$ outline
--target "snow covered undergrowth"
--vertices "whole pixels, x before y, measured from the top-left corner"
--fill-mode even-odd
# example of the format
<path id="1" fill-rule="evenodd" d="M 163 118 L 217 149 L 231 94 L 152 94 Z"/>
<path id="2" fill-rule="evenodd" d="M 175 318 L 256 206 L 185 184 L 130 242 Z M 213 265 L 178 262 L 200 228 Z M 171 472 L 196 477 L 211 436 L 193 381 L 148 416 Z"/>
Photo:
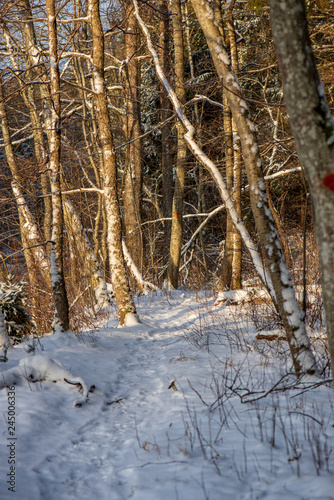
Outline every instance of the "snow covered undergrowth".
<path id="1" fill-rule="evenodd" d="M 60 380 L 34 382 L 21 378 L 15 389 L 15 440 L 9 435 L 8 416 L 8 395 L 6 389 L 0 390 L 1 418 L 0 473 L 1 499 L 44 500 L 96 499 L 103 500 L 207 500 L 261 499 L 280 500 L 328 500 L 333 498 L 334 446 L 334 392 L 324 385 L 307 391 L 309 383 L 303 382 L 296 386 L 294 376 L 285 374 L 291 369 L 286 341 L 258 341 L 253 323 L 249 320 L 245 306 L 213 305 L 215 299 L 199 294 L 177 291 L 169 297 L 153 294 L 139 299 L 138 311 L 143 324 L 118 328 L 116 318 L 110 320 L 100 329 L 76 335 L 53 335 L 42 338 L 35 354 L 47 356 L 71 372 L 74 380 L 82 379 L 88 387 L 95 386 L 86 403 L 74 408 L 73 403 L 81 397 L 77 387 Z M 11 370 L 29 355 L 22 344 L 9 353 L 9 362 L 0 365 L 1 370 Z M 15 492 L 8 491 L 8 484 L 10 445 L 15 450 Z M 263 397 L 278 382 L 276 389 Z M 276 390 L 290 386 L 290 390 Z"/>

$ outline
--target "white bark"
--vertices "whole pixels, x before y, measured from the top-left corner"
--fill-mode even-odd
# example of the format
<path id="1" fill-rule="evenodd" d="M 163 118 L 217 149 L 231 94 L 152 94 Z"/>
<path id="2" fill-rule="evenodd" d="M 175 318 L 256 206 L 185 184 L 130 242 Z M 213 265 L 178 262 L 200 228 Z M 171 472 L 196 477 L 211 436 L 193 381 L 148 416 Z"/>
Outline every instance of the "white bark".
<path id="1" fill-rule="evenodd" d="M 55 4 L 55 0 L 46 0 L 46 4 L 48 23 L 48 35 L 50 67 L 50 97 L 48 101 L 48 106 L 50 114 L 50 128 L 49 135 L 50 157 L 50 176 L 52 207 L 52 224 L 50 262 L 52 291 L 55 305 L 53 328 L 54 330 L 67 331 L 69 328 L 69 309 L 64 277 L 63 266 L 63 213 L 61 189 L 60 174 L 60 155 L 61 115 L 59 72 L 57 61 L 57 30 Z"/>
<path id="2" fill-rule="evenodd" d="M 0 117 L 2 133 L 4 140 L 5 151 L 8 165 L 10 169 L 13 178 L 11 185 L 19 214 L 20 230 L 25 256 L 29 270 L 29 276 L 32 285 L 36 281 L 35 276 L 35 271 L 32 270 L 32 266 L 29 266 L 33 256 L 35 267 L 39 269 L 46 283 L 50 282 L 50 268 L 45 249 L 42 242 L 37 226 L 21 190 L 20 185 L 20 176 L 12 146 L 8 121 L 7 117 L 1 79 L 0 81 Z"/>

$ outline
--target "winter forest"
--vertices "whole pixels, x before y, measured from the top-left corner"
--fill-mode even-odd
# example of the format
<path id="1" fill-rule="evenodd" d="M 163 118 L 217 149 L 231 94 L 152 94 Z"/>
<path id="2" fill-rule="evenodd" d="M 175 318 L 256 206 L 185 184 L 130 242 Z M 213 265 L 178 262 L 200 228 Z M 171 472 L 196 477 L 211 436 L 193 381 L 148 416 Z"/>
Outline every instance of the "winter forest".
<path id="1" fill-rule="evenodd" d="M 333 494 L 334 396 L 332 382 L 334 367 L 334 120 L 334 0 L 0 0 L 0 403 L 3 416 L 0 433 L 0 498 L 43 499 L 230 500 L 331 499 Z"/>

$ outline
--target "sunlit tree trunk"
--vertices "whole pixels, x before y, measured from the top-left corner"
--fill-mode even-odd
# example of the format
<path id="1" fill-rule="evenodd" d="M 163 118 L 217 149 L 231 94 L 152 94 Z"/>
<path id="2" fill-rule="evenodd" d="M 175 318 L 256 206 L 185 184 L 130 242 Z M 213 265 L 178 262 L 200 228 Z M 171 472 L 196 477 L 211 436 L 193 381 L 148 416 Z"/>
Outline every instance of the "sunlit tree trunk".
<path id="1" fill-rule="evenodd" d="M 218 271 L 218 291 L 229 290 L 231 286 L 233 257 L 233 237 L 234 227 L 230 216 L 227 212 L 226 216 L 225 239 L 221 265 Z M 233 145 L 232 122 L 232 118 L 230 108 L 226 97 L 226 93 L 223 90 L 223 103 L 224 107 L 223 112 L 224 134 L 225 158 L 226 186 L 231 196 L 232 195 L 233 181 Z"/>
<path id="2" fill-rule="evenodd" d="M 322 84 L 315 63 L 307 26 L 307 20 L 304 0 L 286 0 L 282 2 L 275 0 L 270 0 L 270 12 L 273 36 L 278 58 L 283 85 L 285 99 L 298 154 L 308 180 L 314 212 L 315 222 L 315 229 L 318 241 L 322 271 L 323 297 L 326 315 L 326 326 L 331 360 L 332 374 L 334 373 L 334 123 L 326 101 Z"/>
<path id="3" fill-rule="evenodd" d="M 160 119 L 162 123 L 161 132 L 161 156 L 162 178 L 162 212 L 164 218 L 170 218 L 172 214 L 173 184 L 171 127 L 170 123 L 163 123 L 172 115 L 172 106 L 162 84 L 160 102 Z M 171 69 L 171 62 L 170 53 L 171 49 L 170 36 L 170 24 L 168 6 L 167 0 L 161 0 L 160 3 L 160 56 L 162 63 L 164 73 L 169 77 Z M 169 252 L 171 225 L 169 220 L 164 220 L 164 251 L 167 256 Z"/>
<path id="4" fill-rule="evenodd" d="M 126 113 L 124 119 L 125 137 L 128 144 L 126 148 L 125 177 L 123 196 L 125 229 L 127 246 L 132 258 L 138 269 L 142 271 L 143 265 L 143 237 L 141 228 L 142 172 L 142 158 L 141 143 L 139 137 L 141 133 L 140 126 L 140 64 L 138 59 L 139 37 L 139 29 L 137 21 L 133 13 L 133 6 L 131 0 L 125 2 L 125 16 L 127 20 L 125 28 L 125 54 L 127 63 L 124 68 L 125 74 L 125 99 Z"/>
<path id="5" fill-rule="evenodd" d="M 241 183 L 242 161 L 240 139 L 238 135 L 235 121 L 232 117 L 233 150 L 233 179 L 232 198 L 234 202 L 238 213 L 241 218 Z M 237 50 L 236 36 L 233 15 L 233 10 L 236 0 L 226 1 L 225 11 L 227 24 L 231 58 L 231 64 L 235 74 L 239 71 L 238 48 Z M 242 252 L 242 242 L 241 237 L 237 230 L 233 227 L 233 252 L 232 265 L 231 288 L 234 289 L 241 289 L 241 274 Z"/>
<path id="6" fill-rule="evenodd" d="M 183 10 L 183 27 L 187 48 L 188 61 L 190 72 L 191 79 L 195 79 L 195 68 L 193 55 L 192 51 L 190 21 L 189 11 L 187 2 L 181 2 Z M 200 163 L 197 165 L 198 173 L 195 179 L 196 183 L 197 197 L 197 208 L 200 213 L 207 212 L 207 201 L 205 195 L 205 180 L 203 167 Z M 198 142 L 201 146 L 202 140 L 202 123 L 203 107 L 201 113 L 199 107 L 199 103 L 195 101 L 193 107 L 194 112 L 193 114 L 196 125 L 196 134 Z M 207 258 L 203 234 L 200 230 L 198 236 L 199 241 L 202 252 L 202 259 L 206 273 L 208 273 Z"/>
<path id="7" fill-rule="evenodd" d="M 49 133 L 51 186 L 52 214 L 51 253 L 50 252 L 51 268 L 51 279 L 55 308 L 55 312 L 53 326 L 54 331 L 58 330 L 65 331 L 69 329 L 69 309 L 64 277 L 63 264 L 63 213 L 60 174 L 60 155 L 61 117 L 60 94 L 59 75 L 57 45 L 57 32 L 55 2 L 54 0 L 46 0 L 46 5 L 48 29 L 49 52 L 50 68 L 50 98 L 48 103 L 51 120 L 51 129 Z"/>
<path id="8" fill-rule="evenodd" d="M 124 325 L 130 316 L 136 317 L 136 311 L 134 303 L 131 297 L 125 266 L 122 245 L 121 223 L 117 190 L 117 175 L 115 151 L 108 109 L 108 105 L 104 74 L 104 38 L 99 11 L 99 0 L 88 0 L 88 18 L 91 30 L 93 43 L 92 56 L 92 72 L 94 99 L 97 111 L 97 118 L 99 129 L 99 137 L 103 158 L 103 187 L 106 215 L 108 227 L 108 246 L 112 284 L 118 309 L 119 325 Z"/>
<path id="9" fill-rule="evenodd" d="M 172 222 L 170 246 L 169 261 L 167 273 L 168 284 L 177 289 L 182 240 L 182 227 L 183 201 L 185 177 L 185 168 L 187 152 L 186 143 L 184 139 L 184 133 L 182 124 L 178 121 L 177 124 L 177 150 L 172 214 Z M 185 104 L 184 71 L 184 55 L 181 4 L 180 0 L 171 0 L 171 6 L 173 30 L 174 48 L 175 86 L 176 93 L 180 102 Z"/>
<path id="10" fill-rule="evenodd" d="M 51 199 L 48 195 L 50 191 L 50 184 L 48 168 L 48 156 L 44 146 L 43 128 L 39 114 L 36 105 L 36 100 L 37 94 L 42 100 L 49 98 L 49 90 L 47 84 L 48 77 L 44 65 L 41 66 L 41 51 L 38 47 L 34 27 L 34 20 L 29 0 L 20 0 L 22 20 L 25 21 L 23 25 L 24 29 L 24 44 L 28 70 L 27 75 L 31 80 L 38 79 L 46 83 L 38 86 L 27 86 L 23 93 L 24 98 L 30 114 L 34 139 L 34 148 L 36 159 L 39 165 L 41 186 L 43 194 L 44 212 L 44 236 L 46 241 L 49 241 L 51 237 L 51 226 L 52 214 Z"/>
<path id="11" fill-rule="evenodd" d="M 27 265 L 30 283 L 35 286 L 38 282 L 38 271 L 41 275 L 47 285 L 50 281 L 50 268 L 42 239 L 35 221 L 32 215 L 21 189 L 21 182 L 19 172 L 16 163 L 12 146 L 7 115 L 4 101 L 4 97 L 1 78 L 0 79 L 0 116 L 2 133 L 4 141 L 7 162 L 12 175 L 12 182 L 11 184 L 19 215 L 20 231 L 25 258 Z"/>
<path id="12" fill-rule="evenodd" d="M 231 289 L 242 289 L 242 238 L 238 232 L 234 227 L 233 236 L 233 251 L 232 272 Z M 234 157 L 233 174 L 234 182 L 232 196 L 239 216 L 241 217 L 241 193 L 242 161 L 240 141 L 237 138 L 234 142 Z"/>
<path id="13" fill-rule="evenodd" d="M 222 90 L 223 104 L 223 115 L 224 137 L 225 172 L 226 187 L 232 199 L 233 182 L 234 160 L 233 122 L 229 104 L 225 89 Z M 218 282 L 217 291 L 230 290 L 232 283 L 233 257 L 234 251 L 234 226 L 231 217 L 227 211 L 226 215 L 225 238 L 223 249 L 223 255 L 218 270 Z M 215 1 L 213 4 L 215 19 L 221 35 L 229 48 L 229 37 L 225 36 L 221 2 Z"/>
<path id="14" fill-rule="evenodd" d="M 30 300 L 36 310 L 40 310 L 40 297 L 38 293 L 33 292 L 39 288 L 42 280 L 48 289 L 50 285 L 50 266 L 47 257 L 43 241 L 35 220 L 30 210 L 27 202 L 22 191 L 20 175 L 17 166 L 11 142 L 9 127 L 4 100 L 1 77 L 0 78 L 0 117 L 2 134 L 4 142 L 7 162 L 12 175 L 12 180 L 11 185 L 18 212 L 20 233 L 24 256 L 27 268 L 31 290 Z M 35 319 L 35 326 L 38 333 L 40 330 L 41 325 L 38 315 Z"/>
<path id="15" fill-rule="evenodd" d="M 241 217 L 241 169 L 242 163 L 241 159 L 240 142 L 237 132 L 235 122 L 232 116 L 226 90 L 223 87 L 223 114 L 225 146 L 225 156 L 226 184 L 229 191 L 230 195 L 234 202 L 239 215 Z M 226 233 L 223 257 L 219 272 L 218 291 L 241 288 L 241 273 L 242 245 L 240 235 L 233 225 L 231 218 L 227 212 L 226 225 Z M 225 3 L 225 14 L 227 29 L 227 34 L 225 34 L 221 3 L 217 1 L 213 1 L 213 9 L 218 29 L 226 44 L 228 52 L 231 58 L 231 64 L 236 74 L 238 70 L 238 56 L 233 17 L 234 0 Z"/>

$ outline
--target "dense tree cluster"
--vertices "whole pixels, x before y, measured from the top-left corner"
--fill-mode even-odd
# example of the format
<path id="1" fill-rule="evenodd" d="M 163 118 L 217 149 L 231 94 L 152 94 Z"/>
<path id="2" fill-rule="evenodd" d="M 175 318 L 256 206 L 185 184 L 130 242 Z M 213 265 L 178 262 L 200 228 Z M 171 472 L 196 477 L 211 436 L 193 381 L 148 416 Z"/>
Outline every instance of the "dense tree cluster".
<path id="1" fill-rule="evenodd" d="M 4 282 L 11 271 L 29 282 L 30 315 L 39 334 L 49 329 L 52 321 L 54 329 L 74 328 L 78 310 L 103 308 L 115 299 L 121 324 L 137 320 L 133 294 L 164 286 L 167 290 L 183 285 L 195 288 L 208 287 L 221 291 L 242 287 L 245 281 L 257 275 L 267 289 L 282 320 L 288 338 L 296 371 L 317 372 L 306 334 L 304 316 L 295 297 L 293 283 L 320 281 L 317 250 L 313 237 L 312 207 L 317 194 L 312 194 L 311 175 L 294 143 L 301 118 L 290 125 L 283 88 L 296 63 L 286 64 L 282 55 L 277 59 L 271 28 L 271 14 L 277 7 L 276 1 L 256 0 L 161 0 L 146 2 L 135 0 L 112 1 L 96 0 L 5 0 L 0 7 L 0 80 L 1 270 Z M 334 99 L 333 60 L 333 1 L 319 0 L 305 3 L 310 42 L 327 101 L 322 110 L 328 141 L 333 132 L 329 114 Z M 287 18 L 293 19 L 293 8 L 285 1 Z M 298 0 L 297 7 L 304 17 L 304 2 Z M 307 260 L 312 260 L 312 268 L 305 272 Z M 331 177 L 324 188 L 331 192 Z"/>

